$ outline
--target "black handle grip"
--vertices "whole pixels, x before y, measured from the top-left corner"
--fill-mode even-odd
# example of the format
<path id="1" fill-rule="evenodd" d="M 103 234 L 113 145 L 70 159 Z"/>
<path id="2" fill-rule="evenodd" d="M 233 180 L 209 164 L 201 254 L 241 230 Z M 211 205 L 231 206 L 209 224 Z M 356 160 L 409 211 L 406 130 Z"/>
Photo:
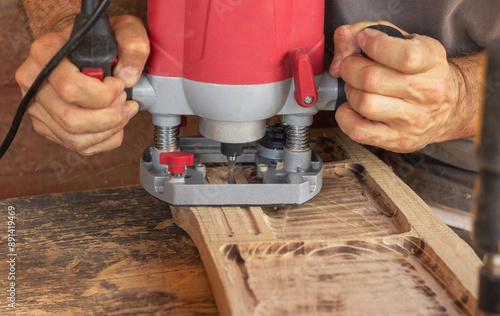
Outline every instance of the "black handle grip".
<path id="1" fill-rule="evenodd" d="M 377 25 L 373 25 L 366 27 L 369 28 L 374 29 L 382 32 L 390 36 L 405 39 L 404 35 L 398 30 L 396 28 L 389 26 L 379 24 Z M 336 104 L 336 108 L 337 108 L 342 104 L 346 102 L 347 102 L 346 94 L 344 89 L 345 83 L 341 78 L 339 78 L 338 89 L 338 96 Z M 364 51 L 361 51 L 361 53 L 364 57 L 369 59 L 372 60 Z"/>
<path id="2" fill-rule="evenodd" d="M 482 122 L 480 130 L 479 145 L 477 150 L 477 154 L 479 166 L 479 194 L 475 208 L 475 222 L 474 232 L 479 247 L 483 250 L 489 253 L 498 253 L 500 246 L 500 196 L 498 193 L 500 189 L 500 133 L 498 133 L 498 127 L 500 123 L 500 89 L 485 89 L 485 93 L 482 114 Z M 497 82 L 500 80 L 500 38 L 491 44 L 487 50 L 488 59 L 487 78 Z"/>
<path id="3" fill-rule="evenodd" d="M 104 13 L 77 47 L 73 50 L 69 56 L 70 61 L 78 67 L 81 71 L 94 77 L 99 77 L 96 75 L 91 75 L 102 70 L 102 77 L 111 76 L 113 63 L 117 56 L 117 48 L 115 39 L 108 16 Z M 83 0 L 81 13 L 76 18 L 72 33 L 75 34 L 90 18 L 93 12 L 100 2 L 99 0 Z"/>
<path id="4" fill-rule="evenodd" d="M 482 113 L 480 133 L 478 140 L 477 156 L 479 165 L 479 177 L 476 189 L 477 193 L 475 207 L 474 234 L 478 247 L 486 253 L 486 257 L 485 264 L 480 273 L 480 287 L 478 305 L 483 312 L 491 314 L 500 314 L 500 263 L 495 259 L 500 253 L 500 135 L 498 128 L 500 121 L 500 89 L 487 89 L 485 91 Z M 500 81 L 500 38 L 491 43 L 487 50 L 487 67 L 486 80 Z"/>

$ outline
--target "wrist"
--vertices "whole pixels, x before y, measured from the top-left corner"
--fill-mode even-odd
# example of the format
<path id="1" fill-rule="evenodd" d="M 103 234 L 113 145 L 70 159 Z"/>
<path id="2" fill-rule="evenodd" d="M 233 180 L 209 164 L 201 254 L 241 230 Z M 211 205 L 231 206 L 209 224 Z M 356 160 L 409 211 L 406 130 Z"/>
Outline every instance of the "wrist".
<path id="1" fill-rule="evenodd" d="M 442 106 L 448 106 L 449 110 L 440 133 L 436 137 L 433 142 L 440 142 L 449 140 L 474 136 L 476 131 L 476 122 L 478 115 L 482 83 L 481 65 L 484 61 L 482 52 L 474 55 L 457 58 L 451 58 L 448 60 L 449 68 L 449 73 L 447 83 L 446 104 Z"/>
<path id="2" fill-rule="evenodd" d="M 33 39 L 36 39 L 48 32 L 61 31 L 73 23 L 76 16 L 80 10 L 80 1 L 73 0 L 67 1 L 68 0 L 50 1 L 26 0 L 21 0 L 20 3 L 26 17 Z"/>
<path id="3" fill-rule="evenodd" d="M 463 108 L 465 102 L 467 91 L 466 79 L 464 74 L 461 70 L 459 66 L 450 59 L 448 61 L 449 67 L 448 86 L 446 99 L 450 108 L 448 120 L 445 121 L 449 124 L 444 129 L 444 140 L 447 140 L 455 138 L 461 138 L 460 131 L 463 127 L 460 120 L 464 117 Z"/>

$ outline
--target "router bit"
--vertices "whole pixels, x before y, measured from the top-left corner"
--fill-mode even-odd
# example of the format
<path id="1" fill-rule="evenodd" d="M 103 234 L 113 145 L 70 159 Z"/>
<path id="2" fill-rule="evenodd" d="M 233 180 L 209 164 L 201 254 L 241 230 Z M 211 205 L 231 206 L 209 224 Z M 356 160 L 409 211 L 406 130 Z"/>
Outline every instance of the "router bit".
<path id="1" fill-rule="evenodd" d="M 235 168 L 236 160 L 237 156 L 235 155 L 231 156 L 228 156 L 228 183 L 231 184 L 235 184 L 234 172 Z"/>
<path id="2" fill-rule="evenodd" d="M 228 182 L 229 184 L 233 184 L 235 183 L 235 179 L 234 174 L 236 162 L 237 157 L 241 155 L 243 152 L 243 144 L 235 144 L 221 143 L 221 153 L 227 157 L 228 165 L 227 163 L 228 169 Z"/>

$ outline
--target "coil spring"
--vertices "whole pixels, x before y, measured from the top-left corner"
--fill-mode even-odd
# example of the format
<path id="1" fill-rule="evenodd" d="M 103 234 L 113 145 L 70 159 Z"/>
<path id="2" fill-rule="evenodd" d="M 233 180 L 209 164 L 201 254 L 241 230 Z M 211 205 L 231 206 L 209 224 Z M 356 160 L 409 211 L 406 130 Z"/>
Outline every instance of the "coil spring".
<path id="1" fill-rule="evenodd" d="M 306 151 L 309 149 L 310 135 L 310 126 L 290 126 L 290 125 L 285 128 L 286 134 L 286 143 L 285 147 L 291 151 Z"/>
<path id="2" fill-rule="evenodd" d="M 172 152 L 179 151 L 178 140 L 177 142 L 178 130 L 178 126 L 173 127 L 155 126 L 154 137 L 154 145 L 157 150 L 163 152 Z"/>

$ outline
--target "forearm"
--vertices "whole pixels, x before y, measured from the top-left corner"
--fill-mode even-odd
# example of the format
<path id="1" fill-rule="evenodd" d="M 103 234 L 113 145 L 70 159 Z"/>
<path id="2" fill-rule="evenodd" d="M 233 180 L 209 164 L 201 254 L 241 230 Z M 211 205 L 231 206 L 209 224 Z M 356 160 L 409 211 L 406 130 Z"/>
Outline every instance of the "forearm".
<path id="1" fill-rule="evenodd" d="M 45 1 L 35 0 L 19 0 L 21 7 L 24 11 L 34 39 L 35 39 L 48 32 L 61 30 L 70 23 L 73 22 L 75 17 L 80 10 L 81 2 L 80 0 L 49 0 Z"/>
<path id="2" fill-rule="evenodd" d="M 484 67 L 486 62 L 485 53 L 482 52 L 463 57 L 451 58 L 449 60 L 451 75 L 454 77 L 456 98 L 457 98 L 455 109 L 452 113 L 449 121 L 450 125 L 439 141 L 468 137 L 476 134 L 478 116 L 485 89 Z"/>

